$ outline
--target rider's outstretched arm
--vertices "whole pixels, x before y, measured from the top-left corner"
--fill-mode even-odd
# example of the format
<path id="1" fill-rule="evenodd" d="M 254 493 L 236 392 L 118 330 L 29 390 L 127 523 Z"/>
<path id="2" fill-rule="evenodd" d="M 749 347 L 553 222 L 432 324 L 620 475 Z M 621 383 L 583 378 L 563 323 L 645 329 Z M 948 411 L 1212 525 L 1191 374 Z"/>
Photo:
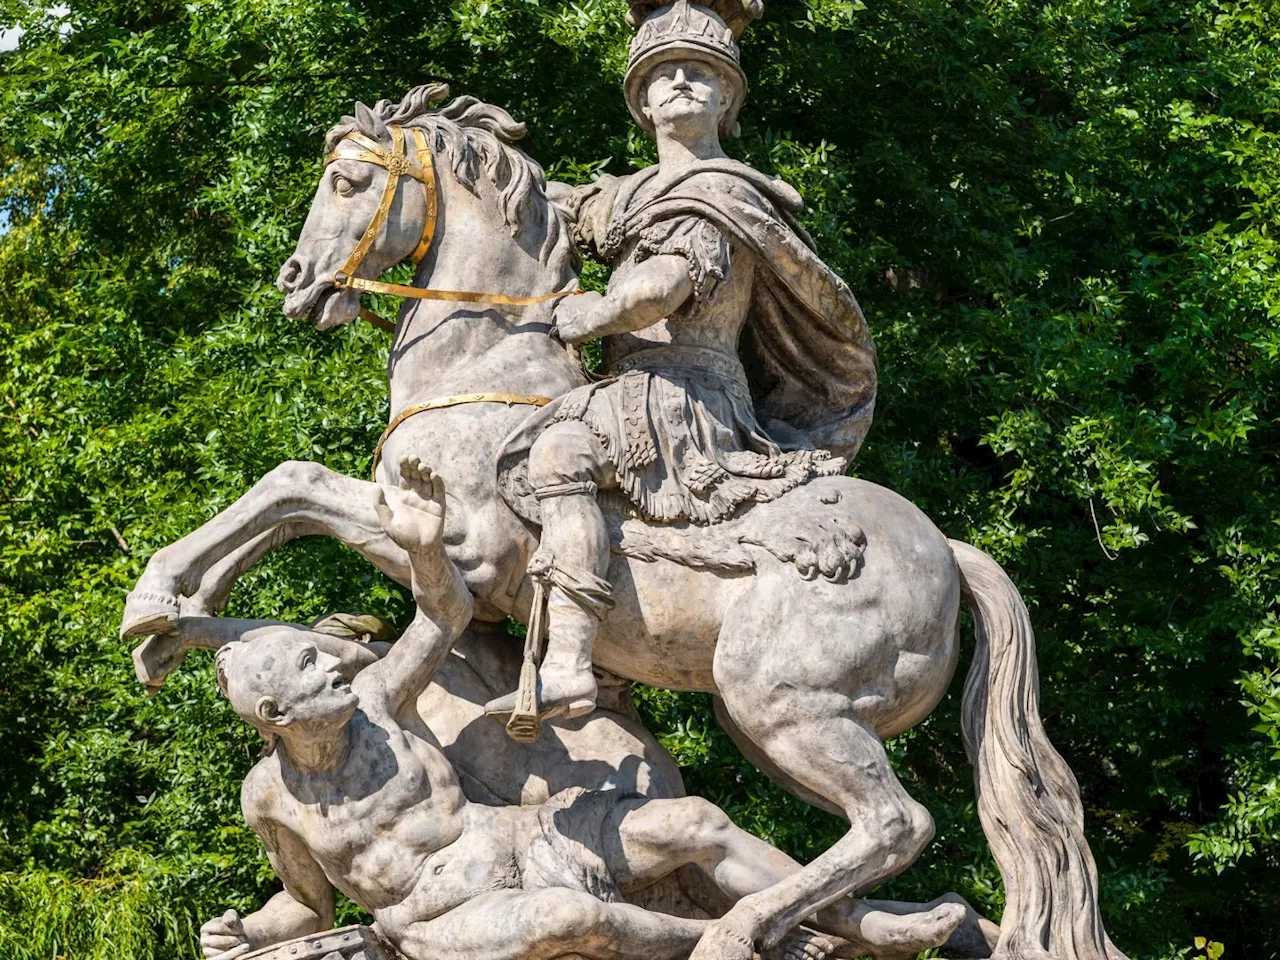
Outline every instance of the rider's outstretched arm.
<path id="1" fill-rule="evenodd" d="M 565 343 L 579 343 L 602 336 L 636 331 L 655 324 L 677 310 L 695 292 L 687 258 L 672 254 L 663 254 L 651 257 L 627 272 L 625 276 L 611 283 L 607 295 L 600 297 L 591 295 L 567 298 L 558 306 L 556 314 L 556 331 Z"/>
<path id="2" fill-rule="evenodd" d="M 472 597 L 456 567 L 445 554 L 442 540 L 445 506 L 444 480 L 414 456 L 401 464 L 399 490 L 378 489 L 375 506 L 387 535 L 409 553 L 413 592 L 418 609 L 414 621 L 383 659 L 360 674 L 362 698 L 370 687 L 380 688 L 393 714 L 415 698 L 428 686 L 437 669 L 441 666 L 472 615 Z"/>

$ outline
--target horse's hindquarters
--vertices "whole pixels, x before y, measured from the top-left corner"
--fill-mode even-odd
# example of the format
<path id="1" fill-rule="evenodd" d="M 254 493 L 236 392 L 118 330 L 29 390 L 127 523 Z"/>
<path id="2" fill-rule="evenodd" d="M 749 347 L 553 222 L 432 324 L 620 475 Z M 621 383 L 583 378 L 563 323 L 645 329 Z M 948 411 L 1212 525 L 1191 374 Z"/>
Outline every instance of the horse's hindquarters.
<path id="1" fill-rule="evenodd" d="M 770 550 L 748 546 L 755 572 L 735 574 L 685 566 L 661 559 L 650 562 L 614 556 L 610 570 L 617 606 L 603 626 L 596 648 L 595 661 L 613 673 L 653 685 L 686 690 L 713 691 L 730 675 L 749 674 L 766 687 L 772 682 L 852 699 L 863 722 L 885 737 L 899 733 L 925 717 L 946 692 L 958 658 L 957 620 L 960 596 L 955 562 L 943 534 L 914 505 L 883 487 L 850 478 L 829 478 L 806 485 L 806 496 L 789 496 L 754 508 L 755 525 L 793 532 L 817 527 L 797 521 L 796 511 L 822 512 L 866 533 L 864 558 L 855 576 L 833 582 L 819 576 L 805 580 L 795 563 L 779 560 Z"/>
<path id="2" fill-rule="evenodd" d="M 716 684 L 751 683 L 767 698 L 772 690 L 810 690 L 814 696 L 847 700 L 851 716 L 883 738 L 897 735 L 922 720 L 943 697 L 955 672 L 958 655 L 959 579 L 947 539 L 915 505 L 887 489 L 866 481 L 841 477 L 819 480 L 810 485 L 821 501 L 796 498 L 789 507 L 787 498 L 761 508 L 772 512 L 769 525 L 788 531 L 806 527 L 793 513 L 797 508 L 812 514 L 823 510 L 864 532 L 865 548 L 855 577 L 834 583 L 819 576 L 806 582 L 792 564 L 761 561 L 756 584 L 733 606 L 722 633 L 716 659 Z"/>
<path id="3" fill-rule="evenodd" d="M 615 607 L 603 624 L 593 653 L 597 664 L 615 674 L 650 685 L 671 689 L 710 692 L 715 690 L 712 669 L 715 648 L 727 610 L 743 590 L 750 589 L 750 575 L 723 574 L 684 566 L 664 559 L 648 562 L 614 555 L 608 574 L 614 590 Z"/>

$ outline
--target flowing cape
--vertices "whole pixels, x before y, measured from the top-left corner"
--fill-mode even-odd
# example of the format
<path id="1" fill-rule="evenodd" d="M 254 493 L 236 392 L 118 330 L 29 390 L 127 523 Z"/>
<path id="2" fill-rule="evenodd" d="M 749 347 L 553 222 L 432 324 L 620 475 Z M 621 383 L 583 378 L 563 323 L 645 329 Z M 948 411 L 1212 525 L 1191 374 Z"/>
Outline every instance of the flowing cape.
<path id="1" fill-rule="evenodd" d="M 851 461 L 870 427 L 877 385 L 877 354 L 863 314 L 848 285 L 820 260 L 807 233 L 795 219 L 804 204 L 793 187 L 734 160 L 702 161 L 668 175 L 655 166 L 624 178 L 605 177 L 576 195 L 579 240 L 608 262 L 614 262 L 628 242 L 668 219 L 693 215 L 707 219 L 726 235 L 754 252 L 758 259 L 756 278 L 739 348 L 759 420 L 776 442 L 785 447 L 813 446 Z M 658 177 L 645 193 L 655 199 L 636 201 L 638 189 Z M 801 444 L 778 426 L 783 423 L 803 439 Z"/>

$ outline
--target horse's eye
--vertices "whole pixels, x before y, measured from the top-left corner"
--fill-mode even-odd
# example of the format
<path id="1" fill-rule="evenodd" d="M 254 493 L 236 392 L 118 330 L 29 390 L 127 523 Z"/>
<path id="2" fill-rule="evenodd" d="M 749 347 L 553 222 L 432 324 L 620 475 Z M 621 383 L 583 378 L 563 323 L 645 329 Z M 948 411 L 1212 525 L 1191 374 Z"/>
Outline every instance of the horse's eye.
<path id="1" fill-rule="evenodd" d="M 353 183 L 345 177 L 335 174 L 332 181 L 334 191 L 341 196 L 348 197 L 352 195 L 355 191 Z"/>

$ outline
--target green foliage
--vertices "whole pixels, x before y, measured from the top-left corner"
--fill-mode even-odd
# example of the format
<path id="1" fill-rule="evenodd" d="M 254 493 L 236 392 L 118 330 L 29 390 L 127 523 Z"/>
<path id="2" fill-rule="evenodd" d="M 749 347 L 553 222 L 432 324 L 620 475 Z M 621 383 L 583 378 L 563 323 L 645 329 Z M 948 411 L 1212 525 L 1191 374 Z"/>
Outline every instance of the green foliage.
<path id="1" fill-rule="evenodd" d="M 200 956 L 197 944 L 199 922 L 186 899 L 165 895 L 165 882 L 156 876 L 158 864 L 146 860 L 114 865 L 97 878 L 72 880 L 59 873 L 36 870 L 21 875 L 0 873 L 0 954 L 12 960 L 45 960 L 71 956 L 79 960 L 197 960 Z"/>
<path id="2" fill-rule="evenodd" d="M 820 251 L 862 298 L 881 352 L 882 385 L 875 426 L 855 469 L 918 502 L 948 532 L 994 553 L 1022 587 L 1038 630 L 1045 724 L 1081 780 L 1111 934 L 1134 958 L 1189 956 L 1196 935 L 1238 957 L 1276 958 L 1280 924 L 1280 484 L 1277 476 L 1280 352 L 1280 59 L 1276 0 L 1050 0 L 1037 4 L 937 0 L 773 0 L 742 43 L 751 88 L 735 155 L 798 186 Z M 229 905 L 248 909 L 273 882 L 237 808 L 236 785 L 257 751 L 255 739 L 215 696 L 206 658 L 197 656 L 151 701 L 138 690 L 115 630 L 123 596 L 152 550 L 195 528 L 283 458 L 304 458 L 363 475 L 385 414 L 385 337 L 361 324 L 322 334 L 283 319 L 271 280 L 301 224 L 318 174 L 322 132 L 358 99 L 371 102 L 432 78 L 503 105 L 530 124 L 529 150 L 558 177 L 578 181 L 650 162 L 654 148 L 631 126 L 619 92 L 627 41 L 622 0 L 366 0 L 353 4 L 263 0 L 74 1 L 66 18 L 17 0 L 3 18 L 27 31 L 0 60 L 0 658 L 0 783 L 0 951 L 4 956 L 189 957 L 194 923 Z M 1003 896 L 983 842 L 958 734 L 957 688 L 930 720 L 890 745 L 903 781 L 937 816 L 938 840 L 889 893 L 924 898 L 954 888 L 995 914 Z M 788 798 L 743 762 L 700 697 L 643 690 L 641 708 L 685 767 L 688 782 L 751 828 L 807 858 L 839 834 L 839 822 Z M 403 619 L 407 599 L 362 562 L 327 543 L 294 544 L 250 574 L 230 612 L 303 619 L 345 608 Z"/>

